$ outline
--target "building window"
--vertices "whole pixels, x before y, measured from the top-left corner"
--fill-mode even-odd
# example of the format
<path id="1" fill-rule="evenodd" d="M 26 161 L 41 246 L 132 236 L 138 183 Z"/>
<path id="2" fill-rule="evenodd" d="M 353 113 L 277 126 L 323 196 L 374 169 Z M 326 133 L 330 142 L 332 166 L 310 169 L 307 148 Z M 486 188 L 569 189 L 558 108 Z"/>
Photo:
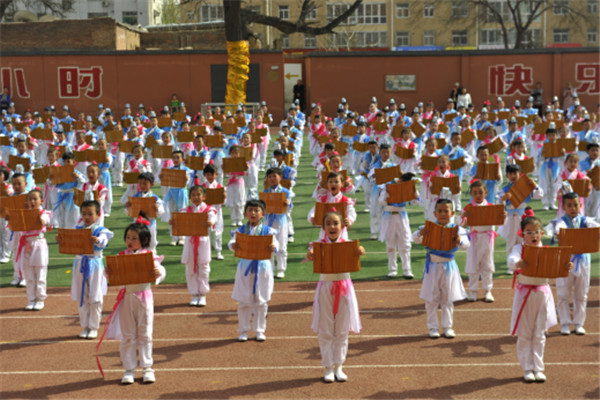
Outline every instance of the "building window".
<path id="1" fill-rule="evenodd" d="M 383 31 L 384 32 L 355 32 L 351 39 L 351 47 L 362 47 L 360 48 L 369 47 L 387 47 L 387 32 Z"/>
<path id="2" fill-rule="evenodd" d="M 487 7 L 485 7 L 485 22 L 498 22 L 498 13 L 501 19 L 505 21 L 511 19 L 511 15 L 510 10 L 506 1 L 499 0 L 487 1 Z"/>
<path id="3" fill-rule="evenodd" d="M 317 40 L 315 35 L 304 34 L 304 47 L 307 48 L 317 48 Z"/>
<path id="4" fill-rule="evenodd" d="M 332 34 L 332 42 L 335 48 L 336 47 L 342 47 L 347 48 L 348 46 L 348 34 L 346 33 L 336 33 Z"/>
<path id="5" fill-rule="evenodd" d="M 501 29 L 482 29 L 480 38 L 481 44 L 486 46 L 493 45 L 504 45 L 504 40 L 503 35 Z"/>
<path id="6" fill-rule="evenodd" d="M 433 3 L 427 3 L 424 5 L 423 12 L 423 16 L 427 18 L 433 18 L 434 16 L 435 7 Z"/>
<path id="7" fill-rule="evenodd" d="M 363 4 L 357 9 L 356 14 L 356 22 L 359 24 L 387 24 L 386 3 L 370 3 L 368 4 Z"/>
<path id="8" fill-rule="evenodd" d="M 554 29 L 553 32 L 553 42 L 556 43 L 569 43 L 569 29 Z"/>
<path id="9" fill-rule="evenodd" d="M 334 19 L 341 15 L 348 10 L 350 4 L 327 4 L 327 9 L 326 16 L 327 22 L 331 22 Z M 352 25 L 356 24 L 356 12 L 340 24 L 341 25 Z"/>
<path id="10" fill-rule="evenodd" d="M 428 31 L 424 31 L 423 34 L 423 45 L 426 46 L 434 46 L 435 44 L 435 31 L 430 31 L 432 30 Z"/>
<path id="11" fill-rule="evenodd" d="M 290 42 L 289 35 L 282 35 L 280 36 L 281 40 L 281 44 L 283 49 L 289 49 L 290 47 Z"/>
<path id="12" fill-rule="evenodd" d="M 284 20 L 288 20 L 290 16 L 289 13 L 289 6 L 285 5 L 279 5 L 278 11 L 278 15 L 280 19 Z"/>
<path id="13" fill-rule="evenodd" d="M 590 14 L 594 14 L 598 13 L 598 0 L 588 0 L 587 5 L 587 12 Z"/>
<path id="14" fill-rule="evenodd" d="M 195 15 L 194 11 L 190 10 L 189 10 L 187 11 L 186 12 L 186 17 L 188 21 L 193 21 L 195 19 Z"/>
<path id="15" fill-rule="evenodd" d="M 406 31 L 399 31 L 401 32 L 396 32 L 396 46 L 401 46 L 405 47 L 410 46 L 410 32 Z"/>
<path id="16" fill-rule="evenodd" d="M 409 4 L 405 3 L 398 3 L 400 4 L 396 4 L 396 18 L 409 18 L 410 16 Z"/>
<path id="17" fill-rule="evenodd" d="M 556 15 L 564 15 L 568 14 L 569 1 L 567 0 L 555 0 L 554 3 L 553 9 L 553 13 Z"/>
<path id="18" fill-rule="evenodd" d="M 466 46 L 468 43 L 468 32 L 466 31 L 452 31 L 452 45 L 455 46 Z"/>
<path id="19" fill-rule="evenodd" d="M 224 14 L 222 5 L 201 5 L 200 12 L 201 17 L 200 22 L 220 22 L 224 21 Z"/>
<path id="20" fill-rule="evenodd" d="M 138 23 L 138 16 L 136 11 L 123 11 L 122 14 L 122 22 L 125 23 L 132 25 L 137 25 Z"/>
<path id="21" fill-rule="evenodd" d="M 318 16 L 317 13 L 317 7 L 315 6 L 311 11 L 307 13 L 306 18 L 306 20 L 316 20 Z"/>
<path id="22" fill-rule="evenodd" d="M 587 39 L 588 43 L 597 43 L 598 41 L 598 33 L 597 29 L 588 29 L 587 34 Z"/>
<path id="23" fill-rule="evenodd" d="M 523 39 L 522 44 L 524 48 L 530 48 L 541 47 L 542 43 L 542 38 L 541 29 L 537 28 L 538 29 L 529 29 L 527 30 Z"/>
<path id="24" fill-rule="evenodd" d="M 451 14 L 453 18 L 465 18 L 469 16 L 469 5 L 468 3 L 461 0 L 453 0 L 451 8 Z"/>

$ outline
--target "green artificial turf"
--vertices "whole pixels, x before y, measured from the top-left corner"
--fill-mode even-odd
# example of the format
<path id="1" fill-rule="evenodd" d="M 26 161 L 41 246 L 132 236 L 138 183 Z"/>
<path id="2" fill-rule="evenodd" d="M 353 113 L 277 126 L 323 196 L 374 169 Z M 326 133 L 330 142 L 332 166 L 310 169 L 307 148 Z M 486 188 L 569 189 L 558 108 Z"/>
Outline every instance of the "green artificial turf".
<path id="1" fill-rule="evenodd" d="M 312 263 L 300 263 L 305 257 L 308 243 L 318 237 L 319 228 L 308 224 L 307 215 L 315 200 L 311 197 L 317 181 L 314 169 L 311 165 L 312 157 L 308 150 L 308 135 L 305 135 L 305 142 L 298 172 L 292 216 L 295 228 L 295 241 L 288 244 L 288 264 L 285 281 L 311 281 L 318 280 L 318 274 L 312 273 Z M 387 279 L 387 257 L 384 244 L 375 240 L 370 240 L 369 215 L 364 212 L 363 192 L 354 195 L 357 199 L 357 220 L 348 233 L 351 239 L 359 239 L 366 250 L 366 254 L 361 260 L 361 271 L 353 274 L 353 280 L 370 280 Z M 166 283 L 185 283 L 185 268 L 180 262 L 182 246 L 171 247 L 168 224 L 158 221 L 158 254 L 165 256 L 163 264 L 167 270 Z M 47 282 L 48 286 L 67 286 L 71 284 L 73 256 L 59 254 L 54 231 L 46 234 L 49 246 L 50 261 Z M 125 188 L 113 187 L 114 201 L 111 216 L 107 219 L 105 224 L 115 235 L 104 252 L 105 255 L 113 255 L 124 249 L 124 228 L 133 220 L 126 216 L 123 206 L 119 200 Z M 211 261 L 211 282 L 233 282 L 237 261 L 226 247 L 230 237 L 229 232 L 234 229 L 229 218 L 229 210 L 224 208 L 225 231 L 223 237 L 225 261 Z M 506 277 L 506 257 L 504 240 L 498 236 L 496 240 L 495 253 L 496 277 Z M 425 251 L 421 245 L 413 245 L 412 254 L 412 267 L 414 275 L 418 280 L 422 275 L 425 259 Z M 407 208 L 412 232 L 425 222 L 422 208 L 415 205 Z M 530 205 L 545 224 L 556 216 L 555 211 L 543 211 L 540 200 L 533 200 Z M 0 266 L 0 286 L 7 286 L 12 279 L 13 266 L 10 262 Z M 592 254 L 592 276 L 599 277 L 599 254 Z M 464 271 L 466 251 L 459 251 L 455 256 L 460 269 Z M 463 183 L 462 205 L 466 205 L 469 200 L 468 185 Z M 160 188 L 156 185 L 153 192 L 160 194 Z M 398 260 L 400 272 L 402 266 Z M 548 237 L 544 243 L 549 244 Z M 263 178 L 262 172 L 259 181 Z"/>

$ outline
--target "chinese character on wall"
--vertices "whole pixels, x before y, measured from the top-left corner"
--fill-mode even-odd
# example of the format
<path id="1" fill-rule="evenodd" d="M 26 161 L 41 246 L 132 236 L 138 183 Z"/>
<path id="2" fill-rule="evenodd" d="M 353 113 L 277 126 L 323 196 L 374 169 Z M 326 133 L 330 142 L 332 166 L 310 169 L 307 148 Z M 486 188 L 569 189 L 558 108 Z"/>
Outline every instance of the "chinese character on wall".
<path id="1" fill-rule="evenodd" d="M 95 66 L 88 68 L 81 68 L 77 66 L 68 66 L 66 67 L 58 67 L 58 86 L 59 98 L 64 99 L 76 99 L 80 98 L 82 92 L 87 97 L 91 99 L 99 99 L 102 95 L 102 77 L 103 71 L 101 66 Z"/>

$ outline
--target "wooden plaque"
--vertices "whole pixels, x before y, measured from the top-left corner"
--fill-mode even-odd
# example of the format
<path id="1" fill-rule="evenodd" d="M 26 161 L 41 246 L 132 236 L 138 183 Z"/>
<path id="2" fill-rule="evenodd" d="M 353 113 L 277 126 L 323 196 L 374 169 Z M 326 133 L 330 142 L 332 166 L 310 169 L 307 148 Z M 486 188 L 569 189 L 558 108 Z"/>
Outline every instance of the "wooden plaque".
<path id="1" fill-rule="evenodd" d="M 514 159 L 515 164 L 519 165 L 521 169 L 521 173 L 524 174 L 529 174 L 533 172 L 535 168 L 535 164 L 534 159 L 530 157 L 531 158 L 523 159 L 525 160 L 520 160 Z"/>
<path id="2" fill-rule="evenodd" d="M 76 182 L 77 178 L 75 177 L 74 166 L 72 165 L 66 165 L 62 166 L 49 166 L 50 173 L 53 177 L 52 178 L 52 184 L 55 185 L 67 183 Z"/>
<path id="3" fill-rule="evenodd" d="M 152 149 L 152 157 L 158 159 L 171 159 L 173 151 L 173 147 L 170 145 L 155 145 Z"/>
<path id="4" fill-rule="evenodd" d="M 402 135 L 401 136 L 402 128 L 402 127 L 398 125 L 394 125 L 396 126 L 393 126 L 391 134 L 392 138 L 401 139 Z"/>
<path id="5" fill-rule="evenodd" d="M 11 145 L 9 137 L 5 135 L 1 135 L 0 138 L 0 146 L 9 146 Z"/>
<path id="6" fill-rule="evenodd" d="M 81 204 L 85 201 L 85 191 L 80 190 L 76 188 L 74 190 L 74 204 L 81 208 Z M 93 192 L 94 200 L 98 201 L 99 196 L 99 192 L 98 190 L 94 190 Z"/>
<path id="7" fill-rule="evenodd" d="M 587 152 L 587 148 L 588 142 L 584 141 L 580 141 L 578 145 L 578 151 L 585 152 Z"/>
<path id="8" fill-rule="evenodd" d="M 171 117 L 158 117 L 157 120 L 159 129 L 160 128 L 171 127 L 173 126 L 173 122 Z"/>
<path id="9" fill-rule="evenodd" d="M 315 226 L 322 226 L 323 222 L 323 218 L 326 214 L 334 209 L 343 216 L 344 220 L 347 216 L 347 209 L 346 211 L 347 204 L 342 202 L 336 203 L 326 203 L 316 202 L 315 205 L 314 223 L 312 224 Z"/>
<path id="10" fill-rule="evenodd" d="M 452 120 L 458 116 L 459 115 L 455 112 L 451 113 L 448 113 L 444 115 L 444 120 L 445 122 L 449 122 L 454 121 Z"/>
<path id="11" fill-rule="evenodd" d="M 131 154 L 134 146 L 137 144 L 137 141 L 120 141 L 118 145 L 119 152 L 129 154 Z"/>
<path id="12" fill-rule="evenodd" d="M 185 163 L 187 167 L 193 170 L 200 171 L 204 170 L 205 164 L 205 157 L 201 156 L 187 156 L 186 161 Z"/>
<path id="13" fill-rule="evenodd" d="M 497 153 L 502 150 L 506 147 L 506 145 L 503 140 L 499 137 L 496 137 L 493 141 L 485 145 L 491 155 Z"/>
<path id="14" fill-rule="evenodd" d="M 574 152 L 576 149 L 576 139 L 574 138 L 558 138 L 557 141 L 558 147 L 564 149 L 567 153 Z"/>
<path id="15" fill-rule="evenodd" d="M 188 178 L 185 170 L 179 169 L 163 169 L 161 172 L 161 186 L 166 186 L 176 188 L 186 188 Z"/>
<path id="16" fill-rule="evenodd" d="M 499 111 L 497 114 L 499 120 L 508 120 L 510 117 L 510 111 Z"/>
<path id="17" fill-rule="evenodd" d="M 223 172 L 226 173 L 245 172 L 248 168 L 245 158 L 241 157 L 226 157 L 221 161 L 223 162 L 222 167 Z"/>
<path id="18" fill-rule="evenodd" d="M 108 163 L 108 159 L 107 152 L 102 150 L 100 150 L 88 149 L 87 151 L 86 149 L 87 155 L 87 161 L 90 162 L 94 162 L 98 164 L 101 164 Z"/>
<path id="19" fill-rule="evenodd" d="M 415 135 L 416 137 L 420 137 L 425 133 L 426 129 L 423 125 L 416 121 L 411 124 L 410 128 Z"/>
<path id="20" fill-rule="evenodd" d="M 373 127 L 376 132 L 380 132 L 387 131 L 389 128 L 387 121 L 382 121 L 384 122 L 375 122 L 373 125 Z"/>
<path id="21" fill-rule="evenodd" d="M 235 242 L 238 244 L 239 248 L 235 250 L 234 255 L 239 258 L 250 260 L 270 260 L 272 252 L 269 248 L 273 241 L 273 235 L 258 235 L 260 236 L 252 235 L 248 235 L 236 232 Z"/>
<path id="22" fill-rule="evenodd" d="M 9 218 L 9 230 L 19 232 L 30 231 L 36 231 L 41 230 L 43 227 L 39 209 L 7 209 L 7 213 Z"/>
<path id="23" fill-rule="evenodd" d="M 264 137 L 267 136 L 268 132 L 267 128 L 256 128 L 255 131 L 260 137 Z"/>
<path id="24" fill-rule="evenodd" d="M 386 184 L 386 190 L 389 195 L 386 201 L 389 204 L 402 203 L 411 201 L 417 199 L 415 184 L 415 180 L 411 180 L 392 184 Z"/>
<path id="25" fill-rule="evenodd" d="M 439 196 L 443 187 L 447 187 L 451 190 L 452 194 L 457 194 L 461 193 L 461 187 L 460 182 L 458 176 L 449 177 L 445 177 L 433 176 L 431 179 L 431 193 L 435 195 Z"/>
<path id="26" fill-rule="evenodd" d="M 488 112 L 489 121 L 493 122 L 496 121 L 497 117 L 497 113 L 493 112 Z"/>
<path id="27" fill-rule="evenodd" d="M 195 138 L 195 133 L 192 131 L 180 131 L 178 132 L 177 133 L 177 141 L 180 143 L 189 143 L 194 142 Z"/>
<path id="28" fill-rule="evenodd" d="M 542 148 L 542 157 L 548 158 L 553 157 L 561 157 L 565 155 L 562 147 L 560 147 L 558 142 L 550 143 L 544 143 L 544 144 Z"/>
<path id="29" fill-rule="evenodd" d="M 191 127 L 191 131 L 193 131 L 195 136 L 202 135 L 202 136 L 207 135 L 210 133 L 210 129 L 209 126 L 205 125 L 200 125 L 198 126 L 193 126 Z"/>
<path id="30" fill-rule="evenodd" d="M 570 179 L 568 180 L 574 192 L 578 194 L 580 197 L 584 198 L 588 197 L 591 192 L 591 182 L 589 178 L 585 178 L 587 179 Z"/>
<path id="31" fill-rule="evenodd" d="M 377 186 L 392 181 L 396 178 L 400 178 L 401 174 L 400 166 L 399 165 L 391 167 L 375 169 L 375 179 Z"/>
<path id="32" fill-rule="evenodd" d="M 436 149 L 440 149 L 440 150 L 444 148 L 447 144 L 446 140 L 444 138 L 438 137 L 439 138 L 435 138 L 436 144 Z"/>
<path id="33" fill-rule="evenodd" d="M 17 165 L 22 165 L 23 167 L 24 172 L 29 172 L 31 169 L 31 160 L 27 157 L 21 157 L 10 154 L 9 157 L 8 168 L 14 171 L 15 170 Z"/>
<path id="34" fill-rule="evenodd" d="M 73 151 L 74 156 L 74 160 L 77 162 L 87 162 L 87 154 L 85 150 L 83 151 Z"/>
<path id="35" fill-rule="evenodd" d="M 94 253 L 93 243 L 91 241 L 92 233 L 92 229 L 68 229 L 58 228 L 58 233 L 61 237 L 61 241 L 59 244 L 59 254 L 82 255 L 93 255 Z"/>
<path id="36" fill-rule="evenodd" d="M 24 122 L 14 122 L 14 126 L 15 130 L 21 132 L 24 127 L 29 126 L 29 124 Z"/>
<path id="37" fill-rule="evenodd" d="M 360 257 L 357 252 L 360 245 L 357 239 L 352 241 L 332 243 L 313 242 L 313 272 L 323 274 L 332 274 L 356 272 L 360 271 Z"/>
<path id="38" fill-rule="evenodd" d="M 355 125 L 348 124 L 344 124 L 342 128 L 342 135 L 345 136 L 353 137 L 354 136 L 357 134 L 357 126 Z"/>
<path id="39" fill-rule="evenodd" d="M 132 119 L 123 117 L 120 121 L 122 128 L 124 128 L 126 129 L 131 127 L 132 123 Z"/>
<path id="40" fill-rule="evenodd" d="M 486 139 L 487 135 L 485 130 L 477 130 L 476 133 L 477 139 L 480 141 L 484 141 Z"/>
<path id="41" fill-rule="evenodd" d="M 461 141 L 460 145 L 464 148 L 472 141 L 475 139 L 475 134 L 473 130 L 471 129 L 467 129 L 461 133 Z"/>
<path id="42" fill-rule="evenodd" d="M 48 178 L 50 172 L 50 168 L 48 167 L 42 167 L 40 168 L 36 168 L 32 170 L 33 177 L 36 184 L 42 184 L 46 182 Z"/>
<path id="43" fill-rule="evenodd" d="M 445 124 L 439 124 L 438 129 L 438 131 L 443 133 L 448 134 L 449 126 Z"/>
<path id="44" fill-rule="evenodd" d="M 238 131 L 238 126 L 234 123 L 233 123 L 226 122 L 222 123 L 223 134 L 228 135 L 236 135 Z"/>
<path id="45" fill-rule="evenodd" d="M 91 135 L 85 135 L 84 138 L 85 143 L 89 145 L 94 145 L 95 140 L 93 136 Z"/>
<path id="46" fill-rule="evenodd" d="M 525 126 L 527 123 L 527 119 L 526 117 L 518 116 L 516 117 L 518 126 L 521 127 Z"/>
<path id="47" fill-rule="evenodd" d="M 245 127 L 247 124 L 245 116 L 238 116 L 240 117 L 235 117 L 235 126 L 238 127 Z"/>
<path id="48" fill-rule="evenodd" d="M 251 143 L 254 144 L 258 144 L 262 143 L 262 137 L 259 133 L 255 132 L 253 132 L 249 135 L 251 135 Z M 289 144 L 293 144 L 291 142 L 287 145 L 289 146 Z"/>
<path id="49" fill-rule="evenodd" d="M 336 151 L 338 152 L 341 157 L 345 156 L 348 152 L 349 143 L 341 141 L 333 141 L 332 143 L 334 144 L 335 150 Z"/>
<path id="50" fill-rule="evenodd" d="M 467 220 L 467 226 L 486 226 L 493 225 L 498 226 L 504 224 L 505 214 L 504 204 L 493 205 L 475 206 L 469 204 L 463 209 L 469 213 Z"/>
<path id="51" fill-rule="evenodd" d="M 27 194 L 22 194 L 18 195 L 4 197 L 0 197 L 0 217 L 4 218 L 7 214 L 9 209 L 26 209 Z"/>
<path id="52" fill-rule="evenodd" d="M 251 161 L 252 159 L 253 153 L 253 149 L 251 146 L 249 147 L 240 146 L 240 150 L 242 158 L 244 158 L 246 162 Z"/>
<path id="53" fill-rule="evenodd" d="M 527 267 L 523 268 L 522 275 L 531 277 L 550 278 L 567 277 L 569 273 L 568 265 L 571 259 L 572 251 L 572 247 L 540 247 L 524 245 L 522 260 L 527 263 Z"/>
<path id="54" fill-rule="evenodd" d="M 320 145 L 323 145 L 331 141 L 328 135 L 324 135 L 314 134 L 313 137 L 318 141 Z"/>
<path id="55" fill-rule="evenodd" d="M 206 135 L 205 138 L 205 142 L 207 147 L 212 148 L 220 148 L 224 147 L 223 135 L 219 134 L 220 135 Z"/>
<path id="56" fill-rule="evenodd" d="M 518 180 L 512 185 L 508 192 L 511 196 L 510 201 L 514 208 L 518 208 L 521 203 L 530 195 L 537 186 L 535 182 L 526 175 L 522 174 Z"/>
<path id="57" fill-rule="evenodd" d="M 146 149 L 152 149 L 158 144 L 156 138 L 153 136 L 155 135 L 149 134 L 145 139 L 145 145 Z"/>
<path id="58" fill-rule="evenodd" d="M 286 193 L 278 193 L 264 192 L 260 192 L 259 197 L 266 205 L 265 214 L 287 214 L 288 207 L 285 203 L 287 198 Z"/>
<path id="59" fill-rule="evenodd" d="M 289 166 L 293 166 L 294 164 L 294 154 L 289 152 L 285 155 L 284 163 Z"/>
<path id="60" fill-rule="evenodd" d="M 412 159 L 415 157 L 415 149 L 411 149 L 405 148 L 401 146 L 398 146 L 395 151 L 395 155 L 401 159 L 407 160 Z"/>
<path id="61" fill-rule="evenodd" d="M 151 123 L 149 122 L 141 122 L 142 127 L 145 129 L 150 129 L 151 125 Z"/>
<path id="62" fill-rule="evenodd" d="M 137 218 L 141 210 L 145 214 L 148 219 L 156 218 L 156 199 L 154 196 L 148 197 L 135 197 L 129 196 L 128 200 L 132 205 L 127 210 L 128 215 L 133 218 Z"/>
<path id="63" fill-rule="evenodd" d="M 219 188 L 207 188 L 205 189 L 206 193 L 205 203 L 209 205 L 220 205 L 224 203 L 225 199 L 225 190 L 224 186 Z"/>
<path id="64" fill-rule="evenodd" d="M 476 175 L 475 177 L 482 180 L 495 180 L 498 178 L 499 164 L 497 163 L 483 163 L 479 162 L 477 165 Z"/>
<path id="65" fill-rule="evenodd" d="M 457 170 L 462 168 L 466 165 L 464 156 L 456 159 L 450 160 L 450 169 L 453 170 Z"/>
<path id="66" fill-rule="evenodd" d="M 175 212 L 171 214 L 172 222 L 172 236 L 208 236 L 209 232 L 208 221 L 208 213 L 182 212 Z"/>
<path id="67" fill-rule="evenodd" d="M 125 141 L 125 139 L 122 131 L 118 130 L 105 130 L 104 132 L 107 142 L 112 143 L 118 143 L 124 141 Z"/>
<path id="68" fill-rule="evenodd" d="M 113 256 L 106 256 L 106 265 L 108 274 L 108 281 L 111 286 L 118 286 L 138 284 L 148 283 L 152 283 L 156 281 L 154 271 L 155 267 L 154 262 L 154 257 L 151 251 L 146 253 L 117 255 Z"/>
<path id="69" fill-rule="evenodd" d="M 174 112 L 173 115 L 173 119 L 178 122 L 182 122 L 186 120 L 186 113 L 184 112 Z"/>
<path id="70" fill-rule="evenodd" d="M 52 129 L 38 128 L 37 128 L 31 131 L 31 137 L 32 137 L 38 140 L 53 141 L 54 139 L 54 135 Z"/>
<path id="71" fill-rule="evenodd" d="M 364 152 L 368 151 L 368 144 L 369 143 L 365 142 L 354 141 L 352 147 L 353 145 L 353 150 L 354 150 L 358 152 Z"/>
<path id="72" fill-rule="evenodd" d="M 423 236 L 423 240 L 422 244 L 425 246 L 435 250 L 448 251 L 452 250 L 455 246 L 454 242 L 454 238 L 458 236 L 458 226 L 450 227 L 445 227 L 430 221 L 425 221 L 425 227 L 427 234 Z"/>
<path id="73" fill-rule="evenodd" d="M 572 246 L 572 254 L 576 254 L 597 253 L 600 249 L 600 227 L 594 227 L 592 228 L 581 228 L 569 229 L 561 228 L 558 236 L 559 242 L 559 246 Z"/>
<path id="74" fill-rule="evenodd" d="M 71 124 L 66 122 L 60 122 L 60 127 L 61 125 L 65 133 L 66 132 L 70 132 L 72 128 Z"/>
<path id="75" fill-rule="evenodd" d="M 284 179 L 282 178 L 280 182 L 280 185 L 285 188 L 288 189 L 292 188 L 291 187 L 292 181 L 288 179 Z M 269 186 L 265 178 L 264 187 L 266 190 Z"/>
<path id="76" fill-rule="evenodd" d="M 424 171 L 434 171 L 437 167 L 438 157 L 434 157 L 426 156 L 425 155 L 421 157 L 421 169 Z"/>
<path id="77" fill-rule="evenodd" d="M 271 117 L 268 115 L 264 115 L 263 118 L 263 123 L 267 125 L 270 125 L 272 121 Z"/>
<path id="78" fill-rule="evenodd" d="M 591 179 L 592 185 L 595 190 L 600 190 L 600 167 L 597 165 L 591 169 L 587 171 L 587 176 Z"/>
<path id="79" fill-rule="evenodd" d="M 123 172 L 123 182 L 127 184 L 137 184 L 139 179 L 140 172 Z"/>

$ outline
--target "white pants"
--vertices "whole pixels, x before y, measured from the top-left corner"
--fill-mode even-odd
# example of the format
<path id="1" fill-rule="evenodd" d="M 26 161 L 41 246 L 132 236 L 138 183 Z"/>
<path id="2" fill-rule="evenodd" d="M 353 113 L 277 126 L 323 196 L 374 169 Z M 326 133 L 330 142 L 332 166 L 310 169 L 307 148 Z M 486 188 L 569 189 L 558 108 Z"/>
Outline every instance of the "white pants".
<path id="1" fill-rule="evenodd" d="M 378 200 L 378 190 L 372 190 L 370 194 L 371 194 L 370 214 L 370 227 L 371 235 L 377 234 L 378 235 L 381 229 L 381 221 L 383 210 L 383 206 L 379 205 Z"/>
<path id="2" fill-rule="evenodd" d="M 483 270 L 478 273 L 469 273 L 468 276 L 469 276 L 468 287 L 470 292 L 477 292 L 478 288 L 479 278 L 481 275 L 482 289 L 485 291 L 490 291 L 493 287 L 493 272 Z"/>
<path id="3" fill-rule="evenodd" d="M 438 306 L 441 310 L 441 323 L 442 329 L 447 329 L 452 327 L 453 323 L 453 314 L 454 304 L 450 297 L 450 289 L 444 268 L 439 265 L 434 272 L 428 272 L 431 273 L 435 273 L 435 280 L 434 289 L 432 293 L 433 298 L 432 301 L 426 301 L 427 323 L 428 329 L 439 329 L 439 323 L 437 313 Z"/>
<path id="4" fill-rule="evenodd" d="M 85 290 L 83 306 L 79 307 L 80 326 L 84 329 L 90 329 L 97 330 L 99 329 L 102 315 L 102 302 L 89 303 L 89 290 Z"/>
<path id="5" fill-rule="evenodd" d="M 11 233 L 6 224 L 4 219 L 0 219 L 0 259 L 10 258 L 11 253 L 10 242 L 10 237 Z"/>
<path id="6" fill-rule="evenodd" d="M 588 265 L 586 269 L 580 265 L 581 272 L 576 276 L 571 272 L 567 278 L 558 278 L 556 282 L 557 304 L 557 308 L 560 325 L 570 325 L 572 322 L 576 327 L 584 325 L 586 317 L 587 298 L 590 284 L 590 271 Z M 573 318 L 571 319 L 569 303 L 571 298 L 571 293 L 573 293 Z"/>
<path id="7" fill-rule="evenodd" d="M 385 236 L 386 242 L 386 248 L 388 259 L 388 268 L 389 272 L 397 273 L 398 269 L 397 256 L 399 252 L 403 271 L 405 273 L 412 273 L 411 266 L 410 249 L 411 251 L 411 242 L 410 227 L 408 223 L 408 219 L 404 218 L 400 215 L 391 215 L 389 218 L 387 231 Z"/>
<path id="8" fill-rule="evenodd" d="M 139 365 L 143 368 L 148 368 L 153 365 L 152 350 L 153 318 L 153 303 L 149 304 L 145 304 L 133 293 L 126 293 L 122 301 L 119 317 L 119 321 L 123 338 L 120 344 L 120 356 L 125 370 L 134 370 L 138 364 L 137 360 L 136 349 L 139 354 Z"/>
<path id="9" fill-rule="evenodd" d="M 543 292 L 532 290 L 523 309 L 517 331 L 517 354 L 521 367 L 523 371 L 544 371 L 543 355 L 546 339 L 544 332 L 546 329 L 546 315 L 545 296 Z"/>
<path id="10" fill-rule="evenodd" d="M 584 215 L 591 218 L 596 218 L 597 216 L 600 205 L 600 192 L 596 190 L 592 190 L 588 197 L 584 201 Z"/>
<path id="11" fill-rule="evenodd" d="M 273 226 L 274 229 L 277 229 L 277 239 L 279 244 L 279 248 L 277 253 L 272 257 L 276 257 L 277 263 L 276 270 L 279 272 L 285 272 L 287 269 L 287 255 L 288 233 L 288 227 L 287 222 L 280 226 Z M 275 265 L 273 258 L 272 260 L 272 264 Z"/>
<path id="12" fill-rule="evenodd" d="M 372 192 L 372 182 L 369 180 L 365 178 L 363 185 L 364 190 L 364 194 L 365 208 L 366 209 L 370 210 L 372 202 L 371 200 Z"/>
<path id="13" fill-rule="evenodd" d="M 223 232 L 221 231 L 211 230 L 213 231 L 209 231 L 209 235 L 213 235 L 213 249 L 218 252 L 222 252 L 222 236 Z"/>
<path id="14" fill-rule="evenodd" d="M 46 288 L 47 266 L 34 266 L 24 265 L 24 273 L 27 284 L 26 287 L 28 302 L 41 301 L 43 302 L 47 297 Z"/>
<path id="15" fill-rule="evenodd" d="M 341 298 L 339 302 L 338 313 L 334 316 L 332 312 L 335 298 L 335 295 L 331 294 L 331 285 L 322 284 L 319 288 L 319 327 L 318 336 L 322 366 L 328 368 L 334 365 L 342 365 L 345 361 L 348 348 L 348 337 L 350 321 L 350 313 L 346 299 Z"/>
<path id="16" fill-rule="evenodd" d="M 261 304 L 257 302 L 253 303 L 248 303 L 238 302 L 238 333 L 248 332 L 251 328 L 252 314 L 254 317 L 252 327 L 256 333 L 264 333 L 266 330 L 266 320 L 268 308 L 268 303 Z"/>
<path id="17" fill-rule="evenodd" d="M 203 265 L 199 265 L 196 272 L 194 274 L 193 256 L 191 261 L 193 262 L 186 264 L 186 277 L 187 287 L 190 294 L 194 296 L 201 295 L 206 295 L 210 290 L 209 281 L 209 277 L 211 269 L 209 264 Z"/>

